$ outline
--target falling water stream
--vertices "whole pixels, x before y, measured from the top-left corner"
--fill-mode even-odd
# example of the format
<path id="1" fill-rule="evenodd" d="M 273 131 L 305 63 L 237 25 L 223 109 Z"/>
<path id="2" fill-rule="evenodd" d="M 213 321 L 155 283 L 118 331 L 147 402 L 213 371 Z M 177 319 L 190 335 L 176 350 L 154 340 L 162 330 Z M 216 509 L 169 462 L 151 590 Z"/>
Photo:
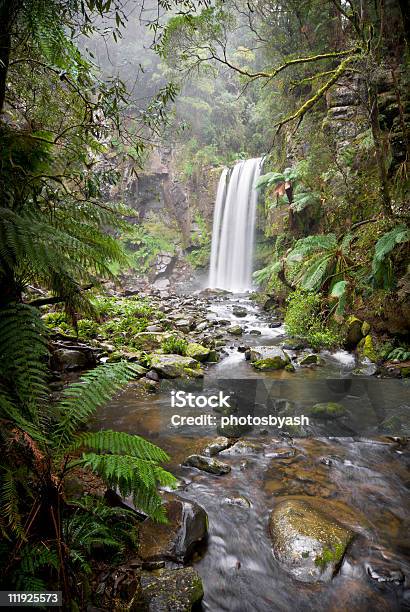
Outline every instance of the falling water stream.
<path id="1" fill-rule="evenodd" d="M 226 168 L 222 173 L 219 182 L 215 206 L 210 267 L 209 286 L 213 288 L 218 288 L 238 292 L 250 289 L 251 283 L 252 261 L 257 194 L 255 183 L 260 175 L 262 158 L 255 158 L 240 161 L 235 165 L 230 176 Z"/>

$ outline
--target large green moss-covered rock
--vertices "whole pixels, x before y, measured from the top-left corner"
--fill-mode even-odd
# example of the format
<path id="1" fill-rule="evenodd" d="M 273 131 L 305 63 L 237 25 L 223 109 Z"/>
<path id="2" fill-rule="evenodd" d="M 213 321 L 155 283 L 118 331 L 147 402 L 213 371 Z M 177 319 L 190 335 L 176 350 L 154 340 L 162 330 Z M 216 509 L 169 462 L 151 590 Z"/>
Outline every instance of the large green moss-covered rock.
<path id="1" fill-rule="evenodd" d="M 207 360 L 209 356 L 210 352 L 210 348 L 205 347 L 198 343 L 189 343 L 186 350 L 186 355 L 198 361 L 203 362 Z"/>
<path id="2" fill-rule="evenodd" d="M 164 355 L 160 354 L 154 354 L 151 358 L 151 368 L 164 378 L 176 378 L 187 374 L 192 375 L 194 371 L 200 374 L 199 366 L 199 362 L 192 358 L 187 356 L 168 354 Z"/>
<path id="3" fill-rule="evenodd" d="M 348 348 L 352 348 L 356 347 L 358 343 L 359 343 L 363 336 L 362 329 L 363 322 L 355 316 L 350 316 L 347 321 L 346 340 L 345 344 Z"/>
<path id="4" fill-rule="evenodd" d="M 373 337 L 368 333 L 359 343 L 357 349 L 359 356 L 364 357 L 368 359 L 373 362 L 377 362 L 378 356 L 374 346 Z"/>
<path id="5" fill-rule="evenodd" d="M 338 403 L 332 402 L 324 402 L 322 403 L 317 403 L 311 408 L 307 411 L 309 415 L 315 417 L 319 419 L 328 420 L 339 418 L 346 415 L 348 412 L 346 408 L 342 405 Z"/>
<path id="6" fill-rule="evenodd" d="M 262 346 L 260 347 L 251 348 L 250 357 L 251 365 L 256 369 L 264 371 L 284 369 L 290 362 L 289 356 L 279 347 L 266 347 Z"/>
<path id="7" fill-rule="evenodd" d="M 146 612 L 191 612 L 194 606 L 198 605 L 204 594 L 201 578 L 198 573 L 191 567 L 176 569 L 162 569 L 158 570 L 154 573 L 148 572 L 142 572 L 141 577 L 141 583 L 142 601 L 139 607 L 132 608 L 136 611 L 148 610 Z"/>
<path id="8" fill-rule="evenodd" d="M 326 582 L 330 581 L 339 568 L 347 547 L 353 537 L 353 533 L 344 527 L 334 519 L 301 500 L 292 499 L 280 503 L 271 513 L 269 526 L 276 559 L 298 580 L 305 582 Z"/>
<path id="9" fill-rule="evenodd" d="M 146 331 L 138 333 L 134 336 L 134 342 L 137 347 L 146 351 L 151 351 L 160 348 L 163 341 L 170 337 L 172 335 L 168 332 L 159 332 Z"/>

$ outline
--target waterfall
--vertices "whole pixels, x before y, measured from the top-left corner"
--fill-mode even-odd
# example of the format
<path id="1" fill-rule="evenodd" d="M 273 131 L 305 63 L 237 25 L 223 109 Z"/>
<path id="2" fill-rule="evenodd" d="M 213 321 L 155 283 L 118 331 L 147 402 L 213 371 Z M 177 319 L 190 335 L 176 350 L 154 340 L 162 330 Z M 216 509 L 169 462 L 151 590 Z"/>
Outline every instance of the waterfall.
<path id="1" fill-rule="evenodd" d="M 251 288 L 252 262 L 257 194 L 255 183 L 261 173 L 261 157 L 238 162 L 234 167 L 229 178 L 227 169 L 223 170 L 219 181 L 214 212 L 209 282 L 209 287 L 225 289 L 235 292 L 240 292 Z"/>

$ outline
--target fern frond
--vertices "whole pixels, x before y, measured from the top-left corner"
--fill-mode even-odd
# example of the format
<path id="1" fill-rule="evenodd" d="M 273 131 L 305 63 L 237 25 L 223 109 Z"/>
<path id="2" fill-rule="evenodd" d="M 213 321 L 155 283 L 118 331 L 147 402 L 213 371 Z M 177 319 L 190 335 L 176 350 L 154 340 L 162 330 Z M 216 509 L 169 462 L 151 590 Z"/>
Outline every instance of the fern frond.
<path id="1" fill-rule="evenodd" d="M 53 434 L 53 438 L 56 449 L 60 449 L 69 443 L 80 424 L 84 423 L 98 407 L 106 403 L 123 387 L 131 380 L 139 376 L 131 363 L 119 362 L 120 363 L 100 366 L 82 376 L 78 381 L 68 386 L 62 393 L 62 398 L 57 407 L 60 414 L 56 428 Z"/>
<path id="2" fill-rule="evenodd" d="M 107 430 L 97 432 L 83 433 L 76 435 L 73 443 L 68 447 L 67 451 L 75 450 L 83 447 L 101 452 L 108 451 L 114 454 L 124 454 L 154 462 L 164 462 L 169 460 L 169 457 L 162 449 L 141 437 L 137 435 L 133 435 L 122 432 Z"/>
<path id="3" fill-rule="evenodd" d="M 309 261 L 307 266 L 303 270 L 301 278 L 301 284 L 304 290 L 309 291 L 315 291 L 319 290 L 328 275 L 330 266 L 332 261 L 332 254 L 319 254 L 319 255 L 312 257 Z"/>
<path id="4" fill-rule="evenodd" d="M 2 361 L 2 368 L 3 388 L 1 405 L 3 410 L 10 410 L 10 402 L 16 400 L 17 404 L 27 411 L 34 423 L 38 421 L 37 410 L 38 402 L 43 401 L 46 396 L 47 390 L 45 381 L 46 377 L 46 361 L 48 353 L 45 337 L 45 328 L 37 310 L 27 305 L 19 304 L 13 304 L 0 310 L 0 354 Z M 4 390 L 8 389 L 8 401 Z"/>
<path id="5" fill-rule="evenodd" d="M 372 265 L 373 276 L 377 274 L 381 265 L 387 256 L 398 244 L 410 241 L 410 229 L 404 224 L 396 226 L 396 227 L 382 236 L 377 242 L 375 246 L 375 250 Z"/>
<path id="6" fill-rule="evenodd" d="M 93 453 L 84 453 L 82 461 L 83 466 L 89 469 L 101 477 L 107 483 L 110 488 L 118 489 L 123 498 L 132 495 L 135 503 L 140 509 L 150 515 L 154 512 L 154 517 L 162 515 L 159 509 L 161 503 L 161 499 L 156 491 L 157 485 L 174 488 L 177 482 L 174 476 L 165 470 L 149 461 L 126 455 L 100 455 Z"/>
<path id="7" fill-rule="evenodd" d="M 1 475 L 0 486 L 0 512 L 5 524 L 4 525 L 4 529 L 2 526 L 3 537 L 10 539 L 9 538 L 11 534 L 20 538 L 25 539 L 25 532 L 22 523 L 22 519 L 19 507 L 20 498 L 16 488 L 15 475 L 11 469 L 5 469 Z"/>
<path id="8" fill-rule="evenodd" d="M 300 261 L 306 257 L 316 252 L 334 250 L 337 246 L 337 240 L 335 234 L 324 234 L 320 235 L 312 235 L 298 240 L 292 250 L 287 257 L 287 262 L 292 263 Z"/>

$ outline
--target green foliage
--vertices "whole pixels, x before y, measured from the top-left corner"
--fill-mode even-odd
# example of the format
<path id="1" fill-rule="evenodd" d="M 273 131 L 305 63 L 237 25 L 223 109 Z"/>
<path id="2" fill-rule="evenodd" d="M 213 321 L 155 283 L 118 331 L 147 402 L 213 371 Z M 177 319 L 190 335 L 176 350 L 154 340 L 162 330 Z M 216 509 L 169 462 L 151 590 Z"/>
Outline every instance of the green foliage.
<path id="1" fill-rule="evenodd" d="M 399 361 L 406 361 L 410 359 L 410 350 L 407 348 L 403 347 L 399 347 L 392 350 L 392 351 L 388 353 L 387 358 L 388 360 Z"/>
<path id="2" fill-rule="evenodd" d="M 162 342 L 161 347 L 163 353 L 168 354 L 176 354 L 185 356 L 187 351 L 188 343 L 185 339 L 174 335 L 166 339 Z"/>
<path id="3" fill-rule="evenodd" d="M 198 212 L 195 216 L 195 221 L 198 227 L 198 228 L 191 240 L 193 247 L 189 252 L 187 256 L 187 259 L 194 268 L 204 268 L 209 262 L 211 247 L 211 236 L 204 220 Z"/>
<path id="4" fill-rule="evenodd" d="M 138 374 L 133 365 L 125 362 L 97 367 L 64 389 L 58 402 L 51 405 L 47 393 L 45 359 L 47 355 L 43 323 L 36 309 L 22 304 L 10 304 L 9 308 L 0 310 L 0 353 L 6 360 L 0 381 L 0 417 L 4 425 L 1 430 L 0 493 L 1 502 L 0 529 L 6 543 L 0 552 L 2 564 L 7 568 L 7 584 L 17 588 L 29 584 L 44 588 L 58 571 L 89 571 L 91 549 L 96 545 L 119 551 L 124 547 L 108 521 L 108 511 L 102 510 L 98 517 L 96 507 L 83 506 L 71 513 L 62 495 L 65 479 L 72 469 L 81 467 L 97 474 L 106 484 L 124 495 L 132 495 L 136 506 L 160 522 L 166 519 L 156 486 L 173 487 L 175 478 L 160 467 L 160 463 L 169 459 L 165 452 L 138 436 L 112 431 L 88 432 L 81 431 L 92 414 Z M 37 532 L 37 523 L 30 520 L 31 512 L 38 517 L 39 524 L 49 524 L 49 532 Z M 14 554 L 21 547 L 19 555 Z"/>
<path id="5" fill-rule="evenodd" d="M 312 235 L 298 240 L 291 251 L 287 256 L 286 262 L 291 266 L 295 263 L 304 262 L 297 277 L 297 281 L 304 290 L 309 291 L 317 291 L 321 289 L 329 282 L 331 293 L 334 285 L 341 280 L 347 280 L 350 266 L 350 260 L 348 256 L 351 239 L 351 235 L 347 235 L 339 245 L 334 234 L 321 235 Z M 346 283 L 343 287 L 346 289 Z"/>
<path id="6" fill-rule="evenodd" d="M 382 236 L 376 243 L 372 265 L 372 278 L 376 287 L 391 288 L 394 280 L 393 268 L 390 255 L 397 245 L 406 243 L 410 241 L 410 230 L 406 225 L 402 224 L 397 226 Z"/>
<path id="7" fill-rule="evenodd" d="M 285 327 L 286 331 L 290 336 L 306 340 L 314 349 L 323 348 L 331 348 L 337 346 L 341 343 L 341 339 L 340 332 L 332 330 L 326 326 L 326 321 L 322 308 L 321 295 L 301 290 L 297 290 L 288 297 L 285 319 Z"/>

